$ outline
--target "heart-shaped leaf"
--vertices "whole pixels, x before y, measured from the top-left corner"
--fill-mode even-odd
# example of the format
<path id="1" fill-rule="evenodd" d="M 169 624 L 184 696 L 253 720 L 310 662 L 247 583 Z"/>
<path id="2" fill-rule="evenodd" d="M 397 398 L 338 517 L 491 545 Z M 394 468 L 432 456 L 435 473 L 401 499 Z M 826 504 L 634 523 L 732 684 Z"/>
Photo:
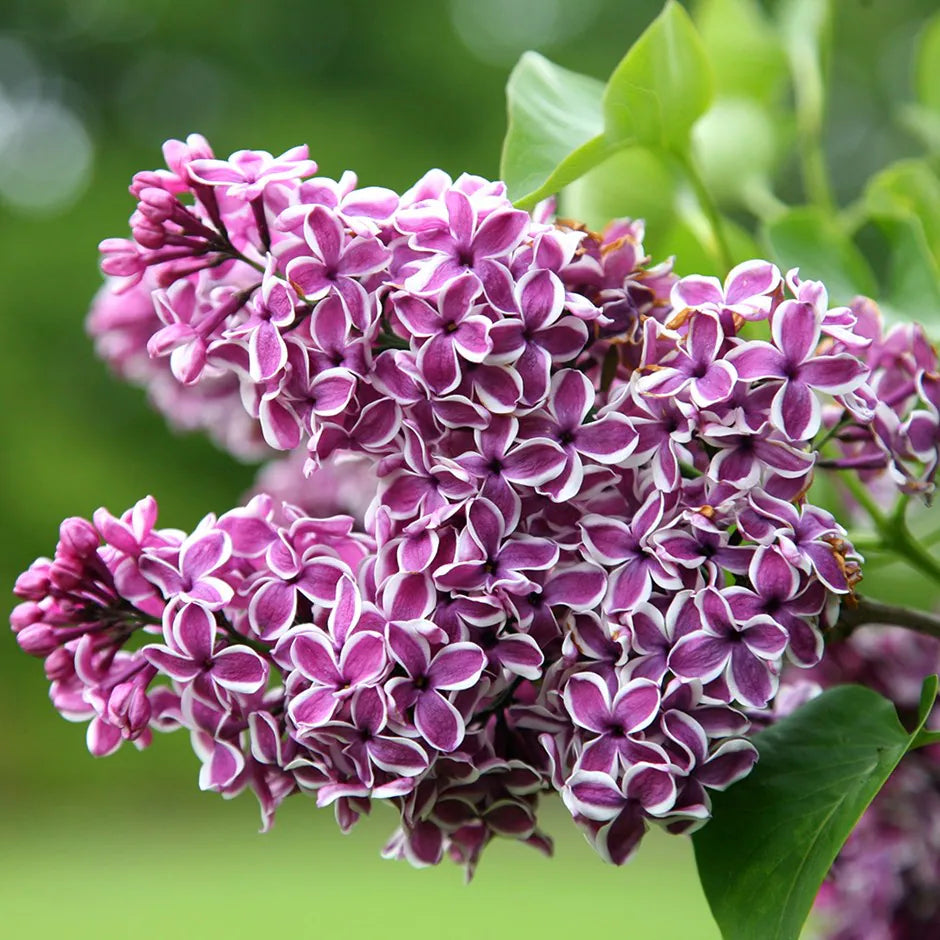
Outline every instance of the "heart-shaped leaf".
<path id="1" fill-rule="evenodd" d="M 697 864 L 704 891 L 725 940 L 797 940 L 824 877 L 860 817 L 909 748 L 928 742 L 921 732 L 937 695 L 938 679 L 934 675 L 924 682 L 917 726 L 909 731 L 903 728 L 891 703 L 870 689 L 859 686 L 840 686 L 826 692 L 753 738 L 761 757 L 750 777 L 714 797 L 712 821 L 693 836 Z"/>
<path id="2" fill-rule="evenodd" d="M 598 164 L 608 155 L 609 147 L 603 135 L 602 93 L 604 85 L 595 79 L 564 69 L 535 52 L 526 52 L 511 73 L 507 88 L 508 126 L 501 157 L 500 176 L 507 184 L 510 196 L 520 207 L 529 208 L 541 199 L 554 193 Z"/>
<path id="3" fill-rule="evenodd" d="M 692 20 L 678 3 L 669 0 L 662 12 L 634 44 L 612 74 L 605 89 L 603 101 L 604 125 L 607 138 L 613 142 L 632 141 L 642 145 L 680 151 L 686 150 L 692 125 L 707 109 L 712 99 L 712 76 L 705 50 Z"/>

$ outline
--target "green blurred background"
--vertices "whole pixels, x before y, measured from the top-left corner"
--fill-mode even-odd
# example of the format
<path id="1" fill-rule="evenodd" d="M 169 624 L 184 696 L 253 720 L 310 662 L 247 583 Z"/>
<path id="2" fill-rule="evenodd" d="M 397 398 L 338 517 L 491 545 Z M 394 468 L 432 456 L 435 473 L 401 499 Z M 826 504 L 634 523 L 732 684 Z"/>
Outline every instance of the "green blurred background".
<path id="1" fill-rule="evenodd" d="M 0 581 L 8 586 L 35 556 L 52 551 L 60 518 L 106 505 L 118 513 L 149 491 L 159 499 L 163 524 L 183 526 L 235 504 L 255 474 L 195 436 L 175 437 L 146 406 L 144 392 L 117 383 L 95 359 L 82 327 L 87 304 L 98 285 L 96 242 L 124 232 L 132 204 L 125 186 L 135 170 L 159 166 L 162 140 L 200 130 L 222 155 L 247 146 L 276 152 L 305 141 L 328 176 L 355 168 L 362 183 L 404 188 L 431 166 L 495 176 L 505 124 L 503 86 L 519 53 L 533 47 L 567 67 L 604 78 L 660 6 L 657 0 L 410 0 L 406 3 L 265 0 L 255 3 L 106 0 L 6 0 L 0 7 L 0 485 Z M 20 654 L 8 633 L 0 651 L 0 937 L 248 937 L 262 930 L 336 930 L 356 939 L 373 929 L 388 937 L 560 936 L 569 929 L 691 940 L 716 936 L 684 840 L 652 838 L 626 870 L 608 869 L 593 855 L 558 806 L 548 806 L 546 824 L 559 843 L 554 863 L 516 845 L 493 846 L 469 889 L 453 867 L 422 873 L 377 858 L 393 817 L 381 811 L 348 838 L 308 799 L 289 800 L 272 834 L 260 837 L 251 797 L 228 804 L 196 789 L 197 763 L 183 734 L 160 739 L 145 753 L 129 748 L 98 762 L 85 752 L 83 729 L 58 719 L 48 701 L 40 663 Z M 892 112 L 892 103 L 908 95 L 911 42 L 936 0 L 837 0 L 827 148 L 840 198 L 849 195 L 876 166 L 917 149 Z M 784 191 L 796 169 L 783 166 L 779 177 Z M 656 231 L 649 231 L 646 245 L 658 255 Z"/>

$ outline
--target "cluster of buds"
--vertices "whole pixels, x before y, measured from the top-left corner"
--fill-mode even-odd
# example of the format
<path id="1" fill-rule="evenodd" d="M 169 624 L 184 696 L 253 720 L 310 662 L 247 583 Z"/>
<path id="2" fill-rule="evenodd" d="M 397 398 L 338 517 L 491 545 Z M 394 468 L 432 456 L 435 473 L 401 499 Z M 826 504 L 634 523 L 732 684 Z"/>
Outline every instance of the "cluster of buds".
<path id="1" fill-rule="evenodd" d="M 685 833 L 709 819 L 709 795 L 746 775 L 756 759 L 747 715 L 772 703 L 785 661 L 811 668 L 822 657 L 823 635 L 859 579 L 859 560 L 838 521 L 806 497 L 816 471 L 830 467 L 878 473 L 903 489 L 930 492 L 940 439 L 935 353 L 915 331 L 883 333 L 867 305 L 829 308 L 825 287 L 759 260 L 738 265 L 725 279 L 675 276 L 670 263 L 651 265 L 642 247 L 643 225 L 625 219 L 599 235 L 552 219 L 547 204 L 531 215 L 512 207 L 503 184 L 431 171 L 405 194 L 318 177 L 304 147 L 279 156 L 244 150 L 217 161 L 202 137 L 166 145 L 167 169 L 134 177 L 133 239 L 103 242 L 106 284 L 90 319 L 100 349 L 119 371 L 175 391 L 157 401 L 185 426 L 207 426 L 237 454 L 262 446 L 290 454 L 275 474 L 290 498 L 265 493 L 187 533 L 155 528 L 156 503 L 146 499 L 126 514 L 65 523 L 55 559 L 40 559 L 18 582 L 13 626 L 24 650 L 45 657 L 55 703 L 69 717 L 88 718 L 93 753 L 149 740 L 150 729 L 187 728 L 203 765 L 200 784 L 228 795 L 249 786 L 259 796 L 266 825 L 286 795 L 309 791 L 347 828 L 378 799 L 396 806 L 401 822 L 385 853 L 429 865 L 448 855 L 471 870 L 495 834 L 551 848 L 536 819 L 538 794 L 555 790 L 604 859 L 625 862 L 650 824 Z M 327 514 L 321 492 L 343 471 L 323 466 L 347 454 L 369 468 L 374 486 L 361 517 Z"/>

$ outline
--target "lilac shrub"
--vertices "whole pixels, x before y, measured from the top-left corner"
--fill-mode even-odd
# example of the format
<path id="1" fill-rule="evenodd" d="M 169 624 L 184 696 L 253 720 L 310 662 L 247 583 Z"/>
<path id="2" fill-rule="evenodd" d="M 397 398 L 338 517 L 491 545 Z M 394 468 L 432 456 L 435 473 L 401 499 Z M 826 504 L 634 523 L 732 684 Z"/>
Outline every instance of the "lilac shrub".
<path id="1" fill-rule="evenodd" d="M 603 859 L 627 861 L 650 825 L 687 833 L 710 818 L 710 794 L 747 775 L 756 759 L 747 714 L 773 703 L 785 663 L 814 667 L 843 603 L 852 604 L 861 562 L 840 522 L 807 496 L 817 471 L 879 475 L 904 492 L 930 493 L 937 463 L 940 417 L 936 354 L 916 328 L 884 330 L 871 304 L 830 308 L 824 286 L 756 259 L 736 266 L 725 279 L 675 275 L 671 262 L 650 264 L 639 221 L 615 221 L 601 234 L 553 218 L 547 203 L 530 214 L 513 207 L 502 183 L 432 170 L 405 193 L 320 177 L 304 146 L 280 155 L 245 150 L 217 160 L 203 137 L 165 144 L 167 169 L 135 175 L 131 238 L 102 242 L 105 283 L 88 321 L 99 351 L 120 374 L 150 387 L 156 403 L 178 426 L 205 428 L 235 455 L 286 451 L 245 506 L 205 517 L 191 533 L 156 527 L 157 503 L 148 497 L 119 517 L 99 509 L 92 521 L 66 520 L 53 559 L 40 559 L 17 581 L 13 627 L 22 649 L 44 659 L 54 706 L 69 719 L 88 721 L 88 746 L 96 756 L 150 743 L 153 730 L 187 729 L 201 763 L 200 786 L 229 796 L 250 788 L 260 801 L 265 829 L 286 796 L 308 792 L 347 829 L 379 799 L 395 807 L 400 822 L 384 853 L 426 866 L 448 856 L 472 871 L 489 840 L 502 835 L 551 851 L 537 820 L 538 795 L 555 790 Z M 363 493 L 331 494 L 348 459 L 355 460 Z"/>

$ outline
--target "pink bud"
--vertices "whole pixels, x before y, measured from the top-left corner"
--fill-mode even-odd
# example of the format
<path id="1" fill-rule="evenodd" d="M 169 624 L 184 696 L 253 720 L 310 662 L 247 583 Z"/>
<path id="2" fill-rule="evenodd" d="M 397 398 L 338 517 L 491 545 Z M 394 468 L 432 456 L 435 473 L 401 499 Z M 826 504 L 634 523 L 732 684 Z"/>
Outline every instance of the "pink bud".
<path id="1" fill-rule="evenodd" d="M 61 523 L 59 531 L 61 545 L 71 550 L 77 557 L 82 558 L 88 557 L 96 551 L 100 544 L 100 538 L 94 526 L 88 521 L 80 517 L 71 517 L 66 519 Z"/>
<path id="2" fill-rule="evenodd" d="M 54 628 L 45 623 L 38 622 L 25 627 L 17 633 L 16 638 L 18 644 L 23 651 L 30 655 L 44 657 L 49 655 L 59 645 Z"/>
<path id="3" fill-rule="evenodd" d="M 44 665 L 45 676 L 50 682 L 61 681 L 69 679 L 75 674 L 73 656 L 66 648 L 60 646 L 53 650 L 46 658 Z"/>
<path id="4" fill-rule="evenodd" d="M 10 617 L 10 621 L 12 629 L 16 633 L 33 624 L 42 620 L 44 615 L 43 609 L 36 603 L 32 601 L 26 601 L 16 606 L 11 613 Z"/>
<path id="5" fill-rule="evenodd" d="M 51 562 L 47 559 L 36 560 L 27 571 L 19 575 L 15 583 L 14 592 L 17 596 L 28 599 L 39 600 L 48 594 L 50 587 L 50 574 Z"/>
<path id="6" fill-rule="evenodd" d="M 115 686 L 109 697 L 105 714 L 108 721 L 115 726 L 121 728 L 125 738 L 131 739 L 137 736 L 146 728 L 151 716 L 151 706 L 145 691 L 137 681 L 127 681 Z"/>

